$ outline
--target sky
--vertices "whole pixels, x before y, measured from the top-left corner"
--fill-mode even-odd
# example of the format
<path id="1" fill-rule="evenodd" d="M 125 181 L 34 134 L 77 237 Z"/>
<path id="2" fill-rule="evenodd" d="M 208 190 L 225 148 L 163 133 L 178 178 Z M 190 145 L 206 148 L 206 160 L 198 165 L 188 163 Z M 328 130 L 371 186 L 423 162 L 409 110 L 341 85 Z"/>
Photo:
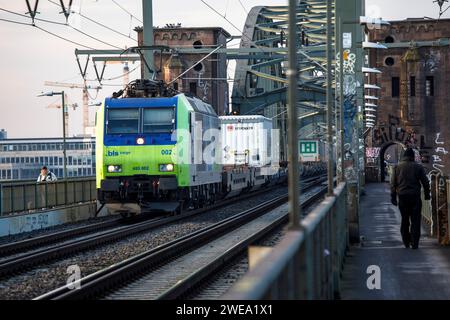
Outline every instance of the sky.
<path id="1" fill-rule="evenodd" d="M 59 102 L 61 97 L 37 97 L 41 92 L 60 91 L 64 89 L 44 86 L 45 81 L 73 83 L 81 84 L 82 80 L 74 53 L 76 48 L 81 49 L 85 46 L 97 49 L 113 49 L 111 46 L 128 47 L 136 45 L 134 27 L 141 25 L 142 15 L 142 0 L 74 0 L 72 9 L 81 14 L 121 33 L 120 34 L 95 24 L 77 14 L 71 15 L 69 23 L 81 31 L 104 42 L 100 42 L 72 29 L 68 26 L 36 21 L 36 27 L 3 21 L 1 19 L 30 23 L 31 19 L 1 10 L 7 10 L 24 15 L 27 11 L 26 0 L 0 0 L 0 89 L 0 129 L 5 129 L 8 133 L 8 138 L 53 137 L 62 136 L 61 110 L 49 106 Z M 285 5 L 288 0 L 205 0 L 226 18 L 219 16 L 199 0 L 153 0 L 154 26 L 163 26 L 168 23 L 180 23 L 184 26 L 222 27 L 234 35 L 240 34 L 233 26 L 243 29 L 248 10 L 257 5 Z M 367 16 L 384 18 L 390 20 L 400 20 L 409 17 L 438 17 L 438 6 L 431 0 L 366 0 Z M 75 110 L 70 109 L 69 132 L 70 136 L 82 133 L 82 91 L 78 89 L 65 89 L 67 93 L 70 105 L 78 104 L 79 108 Z M 63 23 L 65 19 L 59 7 L 50 2 L 59 3 L 59 0 L 39 0 L 38 18 Z M 123 79 L 117 79 L 103 82 L 107 84 L 100 92 L 90 91 L 91 103 L 99 102 L 119 89 Z M 122 74 L 122 65 L 111 65 L 106 68 L 104 78 L 116 78 Z M 138 68 L 129 75 L 131 80 L 139 77 L 138 65 L 130 65 L 131 70 Z M 95 73 L 91 63 L 88 69 L 88 79 L 95 80 Z M 48 31 L 78 43 L 73 44 L 48 33 Z M 91 121 L 96 107 L 91 108 Z M 95 86 L 99 84 L 94 81 L 88 83 Z M 234 76 L 230 67 L 230 77 Z"/>

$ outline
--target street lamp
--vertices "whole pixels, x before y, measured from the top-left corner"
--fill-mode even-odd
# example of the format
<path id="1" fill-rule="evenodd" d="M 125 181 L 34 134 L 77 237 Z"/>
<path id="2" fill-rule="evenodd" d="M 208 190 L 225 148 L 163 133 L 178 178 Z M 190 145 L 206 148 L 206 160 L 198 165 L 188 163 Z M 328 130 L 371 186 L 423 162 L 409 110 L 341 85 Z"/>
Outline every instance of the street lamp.
<path id="1" fill-rule="evenodd" d="M 63 91 L 59 92 L 55 92 L 51 91 L 53 92 L 42 93 L 37 97 L 51 97 L 57 95 L 61 95 L 62 99 L 62 116 L 63 136 L 63 170 L 64 180 L 68 179 L 67 178 L 67 162 L 66 149 L 67 151 L 66 144 L 66 137 L 65 116 L 65 112 L 66 108 L 65 103 L 65 92 Z"/>

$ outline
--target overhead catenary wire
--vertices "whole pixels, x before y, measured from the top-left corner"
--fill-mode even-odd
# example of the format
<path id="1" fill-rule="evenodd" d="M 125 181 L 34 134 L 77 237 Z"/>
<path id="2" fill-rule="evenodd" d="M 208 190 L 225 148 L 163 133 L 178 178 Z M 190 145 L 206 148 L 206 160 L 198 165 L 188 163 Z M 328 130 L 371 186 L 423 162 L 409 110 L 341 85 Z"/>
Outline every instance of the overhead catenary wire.
<path id="1" fill-rule="evenodd" d="M 0 18 L 0 22 L 1 21 L 17 24 L 29 26 L 33 26 L 31 24 L 17 21 L 10 20 L 8 19 Z"/>
<path id="2" fill-rule="evenodd" d="M 256 48 L 260 50 L 263 53 L 267 53 L 263 50 L 267 48 L 257 44 L 248 36 L 244 34 L 240 28 L 239 28 L 231 21 L 225 16 L 221 14 L 218 10 L 209 4 L 204 0 L 199 0 L 214 12 L 221 17 L 226 21 L 244 37 Z"/>
<path id="3" fill-rule="evenodd" d="M 114 48 L 123 50 L 123 48 L 114 45 L 102 40 L 87 33 L 69 24 L 50 20 L 46 19 L 36 18 L 35 16 L 34 20 L 36 21 L 40 21 L 46 23 L 52 24 L 69 27 L 75 31 L 94 40 Z M 0 11 L 2 11 L 15 15 L 23 17 L 28 19 L 32 19 L 31 17 L 26 15 L 15 12 L 7 9 L 1 8 L 0 7 Z M 22 23 L 20 24 L 29 25 L 34 25 L 31 23 L 32 24 Z M 85 47 L 87 46 L 82 45 Z"/>
<path id="4" fill-rule="evenodd" d="M 2 21 L 10 23 L 23 25 L 31 27 L 34 27 L 44 32 L 60 39 L 71 43 L 84 48 L 89 49 L 96 50 L 93 48 L 74 41 L 61 36 L 51 32 L 41 27 L 28 23 L 21 22 L 17 21 L 10 20 L 8 19 L 0 18 L 0 21 Z"/>
<path id="5" fill-rule="evenodd" d="M 29 26 L 32 26 L 44 32 L 60 39 L 85 48 L 93 50 L 97 50 L 95 48 L 81 44 L 77 42 L 66 38 L 56 34 L 41 27 L 36 25 L 33 25 L 29 24 Z"/>
<path id="6" fill-rule="evenodd" d="M 125 12 L 137 21 L 143 24 L 143 21 L 137 17 L 121 5 L 116 1 L 114 0 L 110 0 Z"/>
<path id="7" fill-rule="evenodd" d="M 248 11 L 243 4 L 241 0 L 238 0 L 238 1 L 243 9 L 248 16 L 249 11 L 248 13 Z"/>
<path id="8" fill-rule="evenodd" d="M 81 17 L 95 24 L 111 31 L 122 36 L 132 40 L 136 42 L 139 41 L 136 39 L 131 37 L 131 36 L 121 32 L 95 20 L 85 15 L 80 12 L 73 12 Z M 51 3 L 56 6 L 60 7 L 60 4 L 57 3 L 51 0 L 47 0 Z"/>

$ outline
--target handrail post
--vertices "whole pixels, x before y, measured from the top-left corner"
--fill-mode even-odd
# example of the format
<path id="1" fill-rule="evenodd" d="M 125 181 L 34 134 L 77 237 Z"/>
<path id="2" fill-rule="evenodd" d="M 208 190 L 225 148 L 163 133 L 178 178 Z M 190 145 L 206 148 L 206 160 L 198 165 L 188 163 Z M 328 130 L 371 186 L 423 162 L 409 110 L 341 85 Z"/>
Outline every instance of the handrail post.
<path id="1" fill-rule="evenodd" d="M 327 60 L 327 88 L 326 92 L 327 104 L 327 123 L 328 159 L 328 196 L 332 196 L 334 188 L 334 175 L 333 168 L 334 164 L 333 159 L 333 133 L 332 118 L 333 112 L 332 108 L 333 104 L 332 83 L 332 47 L 332 6 L 333 0 L 327 0 L 327 50 L 326 54 Z"/>
<path id="2" fill-rule="evenodd" d="M 0 182 L 0 216 L 4 215 L 3 214 L 3 209 L 4 211 L 3 206 L 3 186 Z"/>
<path id="3" fill-rule="evenodd" d="M 45 187 L 45 208 L 48 208 L 48 183 L 44 183 Z"/>
<path id="4" fill-rule="evenodd" d="M 298 0 L 289 0 L 289 32 L 288 53 L 289 57 L 288 82 L 288 104 L 287 108 L 288 114 L 288 155 L 289 175 L 288 179 L 289 201 L 289 207 L 290 229 L 300 229 L 300 216 L 301 212 L 299 200 L 299 188 L 298 143 L 298 129 L 297 101 L 298 79 L 297 42 L 298 44 L 297 33 L 297 6 Z"/>

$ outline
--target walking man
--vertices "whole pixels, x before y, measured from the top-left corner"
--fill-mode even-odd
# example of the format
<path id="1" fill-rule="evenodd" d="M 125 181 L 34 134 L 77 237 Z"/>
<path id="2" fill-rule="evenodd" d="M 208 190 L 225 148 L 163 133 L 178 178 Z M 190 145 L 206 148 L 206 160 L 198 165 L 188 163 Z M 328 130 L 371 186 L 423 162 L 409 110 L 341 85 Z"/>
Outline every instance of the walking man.
<path id="1" fill-rule="evenodd" d="M 425 195 L 425 200 L 430 200 L 430 185 L 423 166 L 415 162 L 415 154 L 413 149 L 409 148 L 404 152 L 403 160 L 394 169 L 391 178 L 391 200 L 392 204 L 399 207 L 402 216 L 401 231 L 403 242 L 406 248 L 418 249 L 421 232 L 421 212 L 422 208 L 421 193 L 421 186 L 423 186 Z"/>

